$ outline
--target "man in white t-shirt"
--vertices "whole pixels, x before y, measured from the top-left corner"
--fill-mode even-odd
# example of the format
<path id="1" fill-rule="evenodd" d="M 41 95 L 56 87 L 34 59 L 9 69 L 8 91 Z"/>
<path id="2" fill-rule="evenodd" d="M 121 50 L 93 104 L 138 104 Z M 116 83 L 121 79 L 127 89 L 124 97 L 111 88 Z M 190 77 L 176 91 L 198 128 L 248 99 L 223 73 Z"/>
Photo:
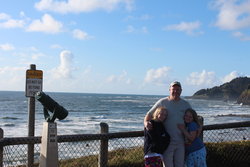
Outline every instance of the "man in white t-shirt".
<path id="1" fill-rule="evenodd" d="M 169 134 L 170 136 L 170 143 L 163 155 L 164 161 L 164 165 L 167 167 L 184 167 L 184 157 L 185 151 L 184 142 L 184 138 L 181 132 L 176 125 L 180 124 L 184 124 L 183 118 L 185 110 L 189 108 L 191 108 L 190 104 L 185 100 L 180 97 L 182 90 L 182 88 L 180 82 L 176 81 L 170 84 L 170 88 L 169 89 L 170 95 L 157 101 L 154 105 L 147 113 L 144 119 L 144 124 L 145 128 L 149 129 L 153 127 L 149 121 L 152 119 L 152 115 L 156 108 L 161 106 L 164 107 L 168 110 L 168 116 L 166 120 L 164 122 L 164 126 Z"/>

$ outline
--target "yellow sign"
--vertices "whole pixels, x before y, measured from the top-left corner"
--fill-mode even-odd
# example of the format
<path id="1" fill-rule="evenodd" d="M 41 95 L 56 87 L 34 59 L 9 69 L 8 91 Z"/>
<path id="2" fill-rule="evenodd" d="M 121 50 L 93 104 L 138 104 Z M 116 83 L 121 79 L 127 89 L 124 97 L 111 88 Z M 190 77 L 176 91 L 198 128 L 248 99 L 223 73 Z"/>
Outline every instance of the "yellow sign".
<path id="1" fill-rule="evenodd" d="M 43 75 L 43 71 L 39 70 L 27 70 L 26 73 L 26 78 L 29 79 L 42 79 Z"/>

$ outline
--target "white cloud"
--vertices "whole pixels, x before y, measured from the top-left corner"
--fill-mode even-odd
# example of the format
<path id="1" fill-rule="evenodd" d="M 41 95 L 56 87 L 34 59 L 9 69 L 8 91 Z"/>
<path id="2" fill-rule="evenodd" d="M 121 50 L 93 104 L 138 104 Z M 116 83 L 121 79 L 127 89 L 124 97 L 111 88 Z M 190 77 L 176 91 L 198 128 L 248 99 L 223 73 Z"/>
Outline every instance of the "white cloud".
<path id="1" fill-rule="evenodd" d="M 158 85 L 166 85 L 166 84 L 169 80 L 169 73 L 171 69 L 170 67 L 163 67 L 156 69 L 152 69 L 148 70 L 144 79 L 144 83 L 152 83 Z"/>
<path id="2" fill-rule="evenodd" d="M 131 79 L 127 77 L 127 72 L 125 71 L 123 71 L 122 74 L 118 75 L 113 75 L 109 76 L 106 80 L 107 83 L 120 83 L 131 84 Z"/>
<path id="3" fill-rule="evenodd" d="M 78 29 L 74 29 L 72 33 L 73 33 L 73 37 L 80 40 L 86 40 L 92 38 L 88 35 L 89 34 L 83 31 Z"/>
<path id="4" fill-rule="evenodd" d="M 208 71 L 204 70 L 203 71 L 199 73 L 200 72 L 192 72 L 187 78 L 187 84 L 197 86 L 208 87 L 215 86 L 218 82 L 218 80 L 214 72 L 210 71 L 212 72 L 206 72 Z"/>
<path id="5" fill-rule="evenodd" d="M 90 74 L 92 70 L 92 66 L 90 65 L 88 66 L 84 69 L 83 74 L 84 75 Z"/>
<path id="6" fill-rule="evenodd" d="M 10 51 L 15 49 L 16 48 L 12 45 L 7 43 L 5 44 L 0 44 L 0 50 L 6 51 Z"/>
<path id="7" fill-rule="evenodd" d="M 25 90 L 25 71 L 28 70 L 24 67 L 11 67 L 5 66 L 7 67 L 0 67 L 0 86 L 1 90 L 7 90 L 16 91 Z"/>
<path id="8" fill-rule="evenodd" d="M 0 29 L 1 27 L 4 28 L 20 28 L 24 27 L 25 23 L 23 20 L 19 20 L 10 19 L 8 20 L 4 21 L 6 22 L 0 22 Z"/>
<path id="9" fill-rule="evenodd" d="M 40 51 L 36 47 L 32 46 L 28 47 L 22 48 L 14 48 L 15 50 L 15 52 L 10 52 L 8 59 L 14 58 L 13 63 L 17 63 L 16 66 L 20 65 L 26 65 L 24 66 L 31 64 L 41 64 L 42 60 L 43 61 L 42 57 L 46 57 L 46 55 Z"/>
<path id="10" fill-rule="evenodd" d="M 63 24 L 61 22 L 57 21 L 51 16 L 48 14 L 44 14 L 41 20 L 35 20 L 31 23 L 27 29 L 27 31 L 31 31 L 42 32 L 54 34 L 54 33 L 58 33 L 62 31 Z"/>
<path id="11" fill-rule="evenodd" d="M 136 31 L 134 27 L 132 25 L 128 25 L 126 31 L 128 33 L 132 33 Z"/>
<path id="12" fill-rule="evenodd" d="M 229 82 L 233 79 L 240 76 L 240 74 L 236 71 L 232 71 L 231 73 L 227 75 L 223 78 L 222 79 L 223 84 L 224 83 Z"/>
<path id="13" fill-rule="evenodd" d="M 56 49 L 60 49 L 64 48 L 60 45 L 58 44 L 54 44 L 49 47 L 51 48 Z"/>
<path id="14" fill-rule="evenodd" d="M 42 53 L 32 53 L 31 56 L 32 60 L 37 60 L 41 57 L 42 57 L 46 56 Z"/>
<path id="15" fill-rule="evenodd" d="M 143 33 L 144 34 L 148 33 L 148 31 L 147 27 L 144 26 L 140 28 L 135 28 L 134 26 L 130 25 L 128 25 L 125 31 L 127 33 Z"/>
<path id="16" fill-rule="evenodd" d="M 4 13 L 0 13 L 0 20 L 8 20 L 12 18 L 8 15 L 9 14 Z"/>
<path id="17" fill-rule="evenodd" d="M 250 27 L 250 0 L 240 0 L 242 1 L 236 0 L 216 0 L 218 1 L 214 1 L 213 6 L 214 7 L 219 10 L 219 14 L 218 14 L 216 23 L 214 24 L 218 27 L 225 30 L 235 30 L 239 29 L 246 28 Z"/>
<path id="18" fill-rule="evenodd" d="M 73 61 L 73 57 L 74 57 L 72 53 L 70 51 L 66 50 L 65 50 L 60 53 L 60 65 L 56 68 L 52 70 L 52 73 L 54 77 L 58 79 L 70 78 L 74 77 L 72 75 L 73 70 L 74 72 Z"/>
<path id="19" fill-rule="evenodd" d="M 250 40 L 250 36 L 238 31 L 236 32 L 234 32 L 233 35 L 234 37 L 238 38 L 243 41 L 249 41 Z"/>
<path id="20" fill-rule="evenodd" d="M 128 16 L 123 20 L 126 21 L 131 21 L 129 20 L 138 21 L 136 20 L 142 21 L 146 21 L 152 19 L 152 16 L 148 15 L 149 14 L 145 14 L 143 15 L 136 17 L 138 16 L 131 16 L 133 15 Z"/>
<path id="21" fill-rule="evenodd" d="M 22 10 L 19 14 L 21 18 L 22 17 L 25 18 L 26 16 L 24 12 Z"/>
<path id="22" fill-rule="evenodd" d="M 72 13 L 89 12 L 97 10 L 102 10 L 111 11 L 116 9 L 122 5 L 125 5 L 125 8 L 128 10 L 133 10 L 134 0 L 67 0 L 63 1 L 53 0 L 42 0 L 34 5 L 36 9 L 44 11 L 44 10 L 57 12 L 60 13 Z"/>
<path id="23" fill-rule="evenodd" d="M 11 16 L 5 13 L 0 13 L 0 28 L 23 28 L 25 25 L 25 19 L 27 18 L 19 19 L 12 19 Z M 23 17 L 22 15 L 21 17 Z"/>
<path id="24" fill-rule="evenodd" d="M 189 35 L 195 35 L 202 34 L 202 32 L 198 29 L 200 29 L 201 23 L 198 21 L 194 21 L 196 22 L 182 22 L 178 24 L 169 25 L 163 28 L 163 30 L 167 31 L 170 30 L 174 30 L 184 32 Z"/>

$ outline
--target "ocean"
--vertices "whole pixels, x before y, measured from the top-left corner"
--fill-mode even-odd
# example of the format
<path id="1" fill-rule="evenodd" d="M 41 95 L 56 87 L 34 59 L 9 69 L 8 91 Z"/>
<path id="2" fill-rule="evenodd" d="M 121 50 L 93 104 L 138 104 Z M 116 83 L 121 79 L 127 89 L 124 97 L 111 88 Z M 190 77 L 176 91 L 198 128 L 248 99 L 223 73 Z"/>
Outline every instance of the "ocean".
<path id="1" fill-rule="evenodd" d="M 58 135 L 83 134 L 89 134 L 100 133 L 100 123 L 103 122 L 108 123 L 110 132 L 139 131 L 143 129 L 143 120 L 146 113 L 158 99 L 165 96 L 143 95 L 106 94 L 69 93 L 64 93 L 44 92 L 66 109 L 68 110 L 68 116 L 63 120 L 56 120 L 57 124 L 57 131 Z M 0 126 L 4 131 L 4 137 L 23 137 L 28 136 L 28 99 L 25 95 L 25 92 L 0 91 Z M 204 100 L 187 98 L 187 99 L 200 116 L 204 118 L 204 125 L 244 121 L 250 121 L 250 106 L 239 105 L 232 101 L 226 101 Z M 35 136 L 41 136 L 42 132 L 42 126 L 45 121 L 43 113 L 43 107 L 40 102 L 36 100 L 35 105 Z"/>

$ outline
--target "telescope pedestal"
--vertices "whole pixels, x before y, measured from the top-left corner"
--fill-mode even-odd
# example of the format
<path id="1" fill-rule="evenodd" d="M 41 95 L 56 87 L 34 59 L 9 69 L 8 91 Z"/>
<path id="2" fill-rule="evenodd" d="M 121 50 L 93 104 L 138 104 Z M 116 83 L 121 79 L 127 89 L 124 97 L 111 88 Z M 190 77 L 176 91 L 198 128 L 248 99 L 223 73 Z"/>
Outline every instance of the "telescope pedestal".
<path id="1" fill-rule="evenodd" d="M 39 167 L 58 167 L 58 152 L 57 133 L 57 124 L 53 122 L 44 122 L 43 125 L 42 139 L 41 143 L 40 156 L 40 163 Z"/>

